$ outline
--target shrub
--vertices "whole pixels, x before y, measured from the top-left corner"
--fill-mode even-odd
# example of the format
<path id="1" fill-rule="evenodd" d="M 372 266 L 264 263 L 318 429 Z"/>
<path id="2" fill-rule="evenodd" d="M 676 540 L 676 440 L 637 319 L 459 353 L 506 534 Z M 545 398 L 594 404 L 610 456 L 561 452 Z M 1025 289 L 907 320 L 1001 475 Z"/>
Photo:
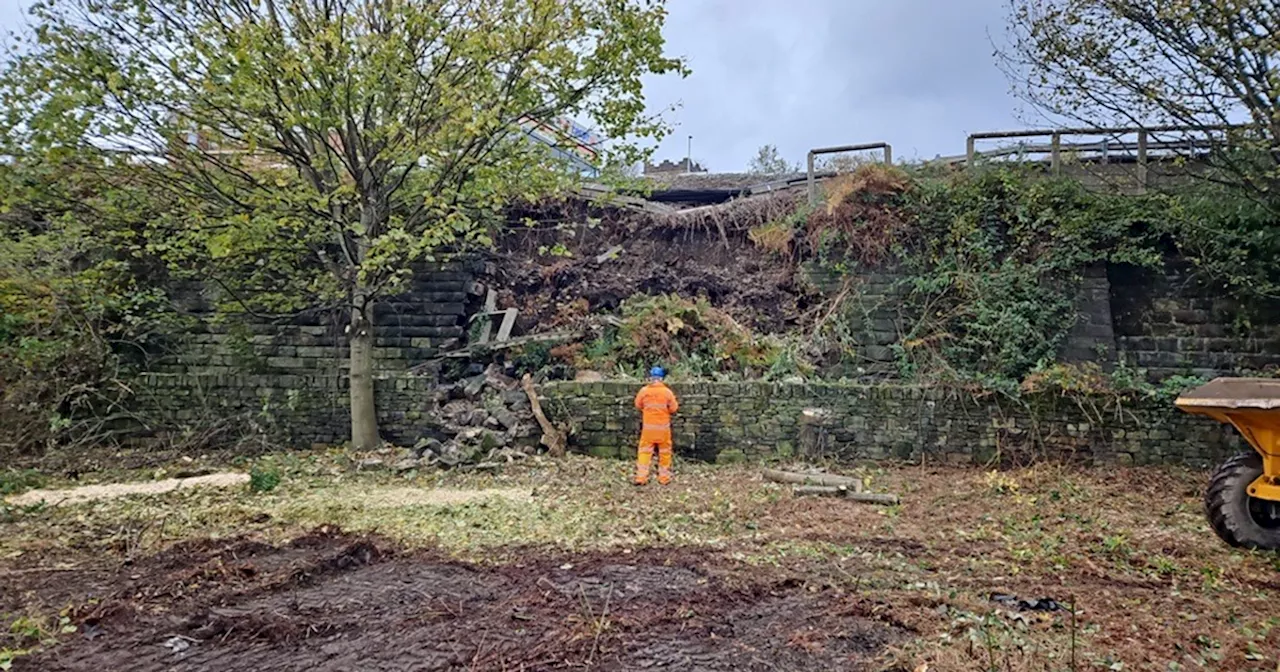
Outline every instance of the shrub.
<path id="1" fill-rule="evenodd" d="M 250 472 L 249 488 L 251 492 L 260 493 L 265 493 L 273 490 L 278 486 L 281 481 L 281 477 L 280 472 L 276 469 L 255 466 Z"/>

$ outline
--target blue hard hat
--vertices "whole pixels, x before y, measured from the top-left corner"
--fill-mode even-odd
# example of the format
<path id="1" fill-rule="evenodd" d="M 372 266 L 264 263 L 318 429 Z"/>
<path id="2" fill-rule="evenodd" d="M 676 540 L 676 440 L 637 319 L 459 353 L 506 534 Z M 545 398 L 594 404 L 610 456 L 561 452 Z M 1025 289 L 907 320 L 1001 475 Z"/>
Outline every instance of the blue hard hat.
<path id="1" fill-rule="evenodd" d="M 665 370 L 659 366 L 654 366 L 649 372 L 649 376 L 656 378 L 665 378 Z"/>

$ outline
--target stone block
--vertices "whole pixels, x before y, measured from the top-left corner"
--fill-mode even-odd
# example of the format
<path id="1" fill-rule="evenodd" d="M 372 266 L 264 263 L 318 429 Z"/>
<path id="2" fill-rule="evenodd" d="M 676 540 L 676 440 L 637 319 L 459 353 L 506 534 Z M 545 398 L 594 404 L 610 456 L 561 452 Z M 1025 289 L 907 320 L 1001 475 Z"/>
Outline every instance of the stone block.
<path id="1" fill-rule="evenodd" d="M 623 452 L 617 444 L 599 444 L 588 447 L 588 454 L 594 457 L 612 459 L 620 459 L 624 457 Z"/>
<path id="2" fill-rule="evenodd" d="M 269 357 L 266 361 L 267 366 L 277 369 L 294 370 L 302 370 L 308 368 L 309 364 L 308 360 L 295 357 Z"/>
<path id="3" fill-rule="evenodd" d="M 748 458 L 744 451 L 735 449 L 731 449 L 718 452 L 715 460 L 716 464 L 733 464 L 746 462 Z"/>

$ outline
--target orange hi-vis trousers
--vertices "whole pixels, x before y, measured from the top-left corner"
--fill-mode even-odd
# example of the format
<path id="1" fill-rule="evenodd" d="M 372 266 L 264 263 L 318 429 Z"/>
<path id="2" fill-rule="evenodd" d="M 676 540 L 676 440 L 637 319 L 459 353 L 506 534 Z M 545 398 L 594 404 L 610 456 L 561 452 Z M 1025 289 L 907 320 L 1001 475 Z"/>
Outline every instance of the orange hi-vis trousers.
<path id="1" fill-rule="evenodd" d="M 656 446 L 659 455 L 658 480 L 660 484 L 668 484 L 671 479 L 672 451 L 671 416 L 678 411 L 679 405 L 674 393 L 662 382 L 656 381 L 641 389 L 635 399 L 635 408 L 641 411 L 643 424 L 639 443 L 635 481 L 639 486 L 648 483 L 653 453 Z"/>
<path id="2" fill-rule="evenodd" d="M 648 480 L 655 447 L 658 453 L 658 482 L 664 485 L 670 482 L 672 477 L 671 470 L 673 458 L 673 445 L 669 426 L 664 430 L 645 428 L 642 432 L 638 449 L 636 473 L 636 483 L 644 485 Z"/>

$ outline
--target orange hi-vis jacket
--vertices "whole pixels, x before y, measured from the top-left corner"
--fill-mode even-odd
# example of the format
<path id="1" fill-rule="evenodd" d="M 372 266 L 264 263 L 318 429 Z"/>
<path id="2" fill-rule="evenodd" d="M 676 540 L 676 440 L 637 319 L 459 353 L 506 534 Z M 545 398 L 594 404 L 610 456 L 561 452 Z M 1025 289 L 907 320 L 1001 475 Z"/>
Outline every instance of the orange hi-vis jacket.
<path id="1" fill-rule="evenodd" d="M 656 381 L 641 388 L 635 399 L 635 407 L 642 411 L 642 422 L 641 443 L 645 445 L 671 445 L 671 415 L 678 411 L 679 405 L 675 394 L 662 381 Z"/>

